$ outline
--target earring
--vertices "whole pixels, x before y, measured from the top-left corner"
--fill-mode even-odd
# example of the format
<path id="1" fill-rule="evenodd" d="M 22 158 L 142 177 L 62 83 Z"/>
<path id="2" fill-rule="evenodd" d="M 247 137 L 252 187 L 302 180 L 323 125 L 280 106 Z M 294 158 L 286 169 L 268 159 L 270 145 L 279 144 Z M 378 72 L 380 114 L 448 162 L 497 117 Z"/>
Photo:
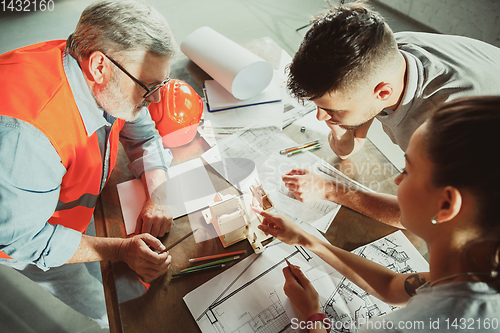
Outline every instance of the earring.
<path id="1" fill-rule="evenodd" d="M 435 219 L 438 217 L 433 217 L 431 220 L 432 224 L 436 225 L 436 224 L 440 223 Z"/>

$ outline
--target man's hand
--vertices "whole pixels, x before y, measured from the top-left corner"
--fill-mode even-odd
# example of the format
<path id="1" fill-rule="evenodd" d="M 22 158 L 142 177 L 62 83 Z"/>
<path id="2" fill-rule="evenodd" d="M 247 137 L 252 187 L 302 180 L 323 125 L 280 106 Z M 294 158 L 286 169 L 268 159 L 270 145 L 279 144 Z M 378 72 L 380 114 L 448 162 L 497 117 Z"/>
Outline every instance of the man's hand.
<path id="1" fill-rule="evenodd" d="M 344 159 L 351 155 L 354 149 L 355 145 L 354 130 L 348 130 L 344 128 L 339 125 L 331 125 L 326 122 L 328 126 L 331 130 L 328 136 L 328 139 L 330 146 L 334 153 L 342 159 Z"/>
<path id="2" fill-rule="evenodd" d="M 269 234 L 287 244 L 292 245 L 301 245 L 302 239 L 301 234 L 302 236 L 305 232 L 301 227 L 296 224 L 285 215 L 283 214 L 277 214 L 271 213 L 254 208 L 254 211 L 264 217 L 262 223 L 257 227 L 261 230 L 267 235 Z"/>
<path id="3" fill-rule="evenodd" d="M 297 314 L 302 316 L 301 320 L 305 320 L 312 315 L 320 312 L 319 296 L 318 293 L 302 272 L 299 267 L 292 265 L 289 267 L 284 267 L 283 272 L 285 279 L 284 292 L 290 300 L 295 309 L 300 313 Z"/>
<path id="4" fill-rule="evenodd" d="M 156 238 L 149 234 L 145 233 L 144 234 L 136 235 L 130 238 L 124 239 L 119 251 L 119 256 L 120 260 L 126 262 L 132 270 L 133 270 L 145 280 L 148 281 L 152 281 L 167 272 L 171 262 L 171 257 L 168 252 L 162 253 L 157 253 L 153 250 L 161 251 L 165 249 L 165 246 Z"/>
<path id="5" fill-rule="evenodd" d="M 349 129 L 348 126 L 332 124 L 327 121 L 324 121 L 331 130 L 328 136 L 328 140 L 331 148 L 336 155 L 343 160 L 360 150 L 366 140 L 368 131 L 374 119 L 372 119 L 356 128 Z"/>
<path id="6" fill-rule="evenodd" d="M 151 198 L 148 198 L 139 216 L 137 221 L 135 233 L 138 234 L 145 233 L 149 233 L 153 236 L 157 237 L 161 237 L 168 233 L 172 227 L 173 217 L 169 207 L 167 205 L 163 205 L 153 202 Z"/>
<path id="7" fill-rule="evenodd" d="M 302 202 L 307 202 L 319 200 L 327 198 L 327 195 L 336 189 L 336 184 L 332 181 L 326 179 L 306 169 L 293 169 L 282 177 L 282 179 L 288 189 L 294 196 L 298 200 Z"/>

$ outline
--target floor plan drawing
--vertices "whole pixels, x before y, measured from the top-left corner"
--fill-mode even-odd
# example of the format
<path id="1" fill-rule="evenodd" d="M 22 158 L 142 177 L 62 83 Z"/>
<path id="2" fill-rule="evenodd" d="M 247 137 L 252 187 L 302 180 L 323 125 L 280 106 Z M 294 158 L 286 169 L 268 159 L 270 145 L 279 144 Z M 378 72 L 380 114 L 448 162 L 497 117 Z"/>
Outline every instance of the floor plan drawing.
<path id="1" fill-rule="evenodd" d="M 342 276 L 313 253 L 301 247 L 294 247 L 275 241 L 268 245 L 263 253 L 258 255 L 254 254 L 185 296 L 184 300 L 203 333 L 251 333 L 298 332 L 291 327 L 291 319 L 295 315 L 290 310 L 290 303 L 282 290 L 284 280 L 282 269 L 286 267 L 285 258 L 302 269 L 311 281 L 321 296 L 320 302 L 324 311 L 332 320 L 346 322 L 380 316 L 395 309 L 363 291 Z M 398 269 L 425 269 L 427 264 L 417 251 L 400 231 L 356 250 L 359 254 L 387 265 L 393 265 Z M 303 223 L 304 229 L 320 238 L 324 238 L 315 229 Z M 348 327 L 336 332 L 355 332 Z"/>
<path id="2" fill-rule="evenodd" d="M 277 294 L 273 292 L 269 296 L 270 305 L 254 315 L 250 312 L 245 312 L 238 320 L 242 322 L 240 326 L 235 328 L 235 330 L 228 330 L 232 332 L 293 332 L 290 326 L 290 320 Z M 230 327 L 220 319 L 224 313 L 218 312 L 214 313 L 212 309 L 206 315 L 211 324 L 214 328 L 216 332 L 229 332 L 225 329 Z"/>
<path id="3" fill-rule="evenodd" d="M 355 285 L 330 267 L 326 267 L 323 274 L 313 274 L 313 270 L 306 274 L 318 291 L 323 290 L 320 294 L 320 302 L 322 306 L 322 311 L 329 317 L 332 322 L 342 322 L 331 331 L 345 333 L 356 332 L 356 327 L 373 317 L 381 316 L 397 309 L 398 308 L 382 302 Z M 428 264 L 401 232 L 396 232 L 351 252 L 378 263 L 398 273 L 408 273 L 428 270 Z"/>
<path id="4" fill-rule="evenodd" d="M 226 333 L 233 332 L 243 333 L 258 332 L 293 332 L 290 328 L 290 320 L 275 290 L 276 282 L 284 281 L 282 269 L 287 266 L 284 258 L 306 270 L 322 265 L 323 261 L 312 253 L 300 247 L 293 247 L 277 241 L 275 241 L 268 245 L 263 253 L 258 255 L 253 254 L 241 262 L 187 295 L 184 299 L 202 332 Z M 313 228 L 309 227 L 311 232 L 319 233 Z"/>
<path id="5" fill-rule="evenodd" d="M 249 263 L 245 270 L 238 275 L 234 280 L 196 320 L 202 320 L 204 316 L 216 330 L 216 332 L 280 332 L 287 328 L 290 323 L 290 319 L 287 315 L 282 305 L 280 300 L 273 289 L 269 289 L 268 295 L 262 296 L 268 298 L 261 300 L 261 304 L 265 304 L 261 311 L 247 311 L 237 318 L 241 325 L 232 330 L 230 324 L 226 322 L 226 314 L 228 310 L 225 306 L 225 302 L 230 302 L 232 297 L 239 298 L 239 294 L 244 295 L 249 292 L 254 293 L 255 289 L 266 280 L 272 281 L 270 277 L 276 274 L 276 272 L 281 273 L 281 268 L 285 266 L 285 259 L 282 259 L 250 280 L 238 287 L 233 289 L 233 288 L 245 274 L 260 258 L 258 257 Z M 312 258 L 309 253 L 300 247 L 297 247 L 285 258 L 291 260 L 309 262 Z M 275 246 L 286 245 L 282 243 L 270 246 L 271 252 Z M 230 327 L 229 331 L 225 329 Z"/>

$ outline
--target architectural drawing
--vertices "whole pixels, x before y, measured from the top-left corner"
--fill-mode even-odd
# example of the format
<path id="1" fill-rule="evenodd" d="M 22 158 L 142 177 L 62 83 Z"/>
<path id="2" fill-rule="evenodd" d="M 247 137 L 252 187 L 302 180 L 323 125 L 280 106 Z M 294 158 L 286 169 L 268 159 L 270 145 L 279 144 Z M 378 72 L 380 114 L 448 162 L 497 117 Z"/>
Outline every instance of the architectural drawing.
<path id="1" fill-rule="evenodd" d="M 274 288 L 276 284 L 284 280 L 282 270 L 286 266 L 285 259 L 306 269 L 318 266 L 322 262 L 315 255 L 302 248 L 289 246 L 278 241 L 275 241 L 268 245 L 263 253 L 258 255 L 254 254 L 187 295 L 184 299 L 200 328 L 204 332 L 224 333 L 233 332 L 286 332 L 291 320 L 283 309 L 282 300 L 278 298 Z"/>
<path id="2" fill-rule="evenodd" d="M 320 301 L 322 307 L 322 311 L 334 322 L 343 322 L 333 331 L 345 333 L 356 331 L 357 323 L 363 323 L 373 317 L 381 316 L 390 312 L 398 308 L 384 303 L 369 294 L 333 270 L 330 273 L 318 278 L 311 273 L 307 274 L 314 286 L 318 289 L 325 291 L 325 284 L 328 285 L 331 281 L 335 282 L 331 285 L 331 292 L 325 295 L 330 295 L 324 300 L 325 293 Z M 397 232 L 353 251 L 356 254 L 378 263 L 398 273 L 408 273 L 428 270 L 428 266 L 424 259 L 420 256 L 414 247 L 405 246 L 409 241 L 405 239 L 401 232 Z"/>
<path id="3" fill-rule="evenodd" d="M 394 310 L 394 308 L 369 295 L 344 278 L 314 254 L 300 247 L 293 247 L 275 240 L 266 247 L 265 251 L 259 255 L 254 254 L 185 296 L 185 301 L 202 332 L 207 333 L 252 333 L 295 332 L 291 326 L 291 320 L 294 316 L 289 310 L 290 304 L 287 298 L 283 296 L 282 287 L 284 280 L 282 269 L 286 267 L 285 258 L 302 269 L 311 281 L 322 297 L 320 301 L 324 311 L 332 320 L 346 322 L 379 316 Z M 356 250 L 358 254 L 400 270 L 427 270 L 428 265 L 418 252 L 399 230 L 398 232 Z M 324 239 L 315 229 L 304 223 L 303 228 L 320 238 Z M 336 332 L 354 332 L 349 329 Z"/>
<path id="4" fill-rule="evenodd" d="M 281 180 L 282 175 L 295 168 L 317 169 L 316 165 L 321 164 L 322 160 L 314 154 L 307 152 L 287 157 L 279 154 L 280 150 L 298 144 L 275 127 L 270 127 L 250 128 L 240 131 L 227 138 L 217 141 L 217 145 L 202 155 L 203 159 L 208 163 L 223 177 L 234 186 L 245 193 L 249 193 L 252 182 L 257 178 L 273 202 L 276 209 L 290 216 L 294 216 L 308 224 L 327 216 L 321 225 L 314 224 L 319 230 L 326 232 L 331 222 L 340 208 L 338 204 L 325 200 L 309 203 L 303 203 L 293 198 Z"/>

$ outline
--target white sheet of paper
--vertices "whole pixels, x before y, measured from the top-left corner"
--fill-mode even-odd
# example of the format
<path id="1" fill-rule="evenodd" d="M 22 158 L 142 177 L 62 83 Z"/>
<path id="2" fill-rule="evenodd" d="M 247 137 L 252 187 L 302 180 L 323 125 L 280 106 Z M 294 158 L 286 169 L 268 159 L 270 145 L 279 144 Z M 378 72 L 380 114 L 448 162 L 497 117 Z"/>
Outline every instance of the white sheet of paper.
<path id="1" fill-rule="evenodd" d="M 186 37 L 180 46 L 182 52 L 207 73 L 236 98 L 242 100 L 248 99 L 255 96 L 266 88 L 272 80 L 273 72 L 272 66 L 261 58 L 224 36 L 210 28 L 205 26 L 196 30 Z"/>
<path id="2" fill-rule="evenodd" d="M 203 333 L 212 332 L 233 332 L 237 331 L 246 332 L 243 328 L 251 324 L 253 318 L 257 318 L 259 314 L 266 313 L 265 309 L 270 308 L 271 313 L 276 307 L 272 305 L 275 301 L 274 287 L 278 281 L 284 281 L 282 269 L 287 266 L 284 258 L 288 258 L 291 263 L 299 266 L 305 271 L 324 263 L 319 257 L 305 249 L 288 245 L 276 240 L 266 246 L 265 252 L 258 255 L 252 254 L 216 277 L 186 295 L 184 300 Z M 269 324 L 276 329 L 272 330 L 263 328 L 260 332 L 278 332 L 287 324 L 272 316 L 264 315 L 266 323 L 262 321 L 262 326 Z M 312 228 L 307 228 L 311 233 L 324 240 L 320 233 Z M 218 330 L 219 322 L 225 329 Z M 209 321 L 212 319 L 217 319 L 216 323 Z"/>
<path id="3" fill-rule="evenodd" d="M 207 131 L 220 138 L 221 135 L 232 134 L 248 126 L 253 123 L 257 126 L 275 126 L 282 129 L 284 110 L 284 105 L 282 101 L 252 105 L 213 112 L 209 112 L 205 103 L 204 116 L 205 123 L 203 127 L 207 127 Z M 258 98 L 261 100 L 279 100 L 283 97 L 284 79 L 284 74 L 279 71 L 274 71 L 273 82 L 260 94 L 253 98 L 245 101 L 241 101 L 241 103 L 247 103 Z M 272 97 L 260 96 L 270 90 L 273 91 L 267 95 Z M 231 103 L 237 103 L 238 100 L 233 98 Z M 206 95 L 211 96 L 207 90 Z M 230 94 L 226 92 L 230 97 Z"/>
<path id="4" fill-rule="evenodd" d="M 256 105 L 262 105 L 266 103 L 274 103 L 282 100 L 281 95 L 275 80 L 272 81 L 264 90 L 253 97 L 245 100 L 241 100 L 237 99 L 216 81 L 214 80 L 205 80 L 205 92 L 208 105 L 211 112 L 219 112 L 225 110 L 231 110 L 240 107 L 246 107 Z"/>
<path id="5" fill-rule="evenodd" d="M 204 208 L 212 201 L 216 192 L 201 159 L 197 158 L 169 168 L 166 186 L 167 192 L 167 203 L 172 213 L 174 218 L 182 216 Z M 127 234 L 134 233 L 138 217 L 146 200 L 146 197 L 142 181 L 138 179 L 134 179 L 129 181 L 117 184 L 119 198 Z"/>
<path id="6" fill-rule="evenodd" d="M 204 123 L 201 130 L 209 133 L 213 133 L 213 137 L 220 139 L 224 135 L 233 134 L 253 123 L 257 126 L 265 126 L 269 125 L 281 128 L 283 112 L 283 106 L 281 102 L 276 102 L 245 107 L 215 112 L 210 112 L 206 111 L 204 115 Z"/>
<path id="7" fill-rule="evenodd" d="M 365 293 L 362 289 L 358 287 L 344 277 L 330 265 L 325 264 L 312 269 L 305 272 L 306 277 L 310 280 L 320 297 L 319 299 L 322 311 L 325 311 L 328 307 L 337 309 L 337 313 L 349 313 L 353 319 L 355 313 L 365 319 L 369 319 L 366 313 L 366 305 L 369 304 L 388 313 L 398 308 L 392 307 L 384 303 L 373 296 Z M 397 272 L 416 272 L 428 271 L 429 267 L 425 260 L 401 231 L 396 232 L 352 251 L 359 256 L 367 258 L 372 261 L 376 262 Z M 275 286 L 275 290 L 283 304 L 289 318 L 294 318 L 297 316 L 288 298 L 283 291 L 284 282 Z M 351 295 L 366 295 L 362 297 L 349 297 Z M 344 294 L 341 290 L 346 290 L 351 291 Z"/>
<path id="8" fill-rule="evenodd" d="M 287 258 L 293 264 L 299 266 L 311 282 L 320 295 L 321 312 L 328 314 L 333 322 L 347 322 L 391 312 L 394 308 L 363 292 L 313 253 L 303 248 L 290 246 L 275 240 L 266 246 L 266 250 L 259 255 L 253 254 L 186 295 L 184 300 L 200 329 L 203 333 L 228 332 L 254 332 L 253 328 L 258 327 L 260 332 L 287 332 L 292 319 L 295 315 L 287 298 L 282 291 L 284 280 L 282 269 L 287 266 L 283 258 Z M 399 273 L 404 272 L 428 271 L 428 264 L 400 230 L 353 251 L 358 255 L 379 263 Z M 307 225 L 300 225 L 308 232 L 323 240 L 319 232 Z"/>
<path id="9" fill-rule="evenodd" d="M 121 207 L 124 220 L 125 227 L 127 235 L 135 232 L 135 228 L 137 223 L 137 219 L 146 201 L 146 196 L 143 185 L 142 181 L 138 179 L 134 179 L 129 181 L 117 184 L 117 188 Z"/>

